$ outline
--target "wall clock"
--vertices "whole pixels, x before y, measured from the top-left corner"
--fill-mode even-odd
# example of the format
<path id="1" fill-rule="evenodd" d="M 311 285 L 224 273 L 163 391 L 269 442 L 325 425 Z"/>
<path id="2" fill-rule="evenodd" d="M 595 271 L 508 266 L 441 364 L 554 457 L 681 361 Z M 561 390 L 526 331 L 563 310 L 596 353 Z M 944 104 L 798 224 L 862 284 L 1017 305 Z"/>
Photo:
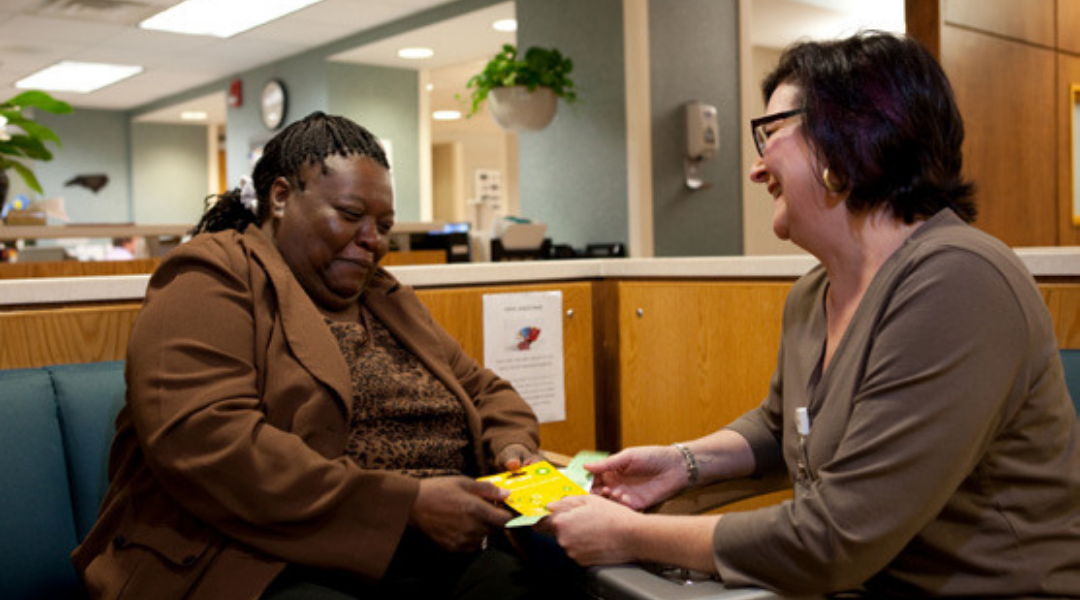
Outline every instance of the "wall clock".
<path id="1" fill-rule="evenodd" d="M 260 101 L 260 109 L 262 122 L 269 130 L 276 130 L 284 121 L 287 108 L 287 93 L 283 81 L 276 79 L 272 79 L 265 84 L 262 91 Z"/>

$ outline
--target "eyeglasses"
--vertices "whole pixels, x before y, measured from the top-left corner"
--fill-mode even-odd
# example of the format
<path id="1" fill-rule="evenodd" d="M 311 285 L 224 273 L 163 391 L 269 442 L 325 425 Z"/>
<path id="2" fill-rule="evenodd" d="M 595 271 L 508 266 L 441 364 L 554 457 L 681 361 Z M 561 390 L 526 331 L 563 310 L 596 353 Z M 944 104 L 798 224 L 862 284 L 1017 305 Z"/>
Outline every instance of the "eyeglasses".
<path id="1" fill-rule="evenodd" d="M 804 112 L 804 109 L 794 109 L 757 118 L 751 120 L 750 124 L 755 145 L 759 155 L 763 157 L 765 147 L 770 135 L 773 131 L 766 131 L 765 126 L 776 121 L 786 119 Z"/>

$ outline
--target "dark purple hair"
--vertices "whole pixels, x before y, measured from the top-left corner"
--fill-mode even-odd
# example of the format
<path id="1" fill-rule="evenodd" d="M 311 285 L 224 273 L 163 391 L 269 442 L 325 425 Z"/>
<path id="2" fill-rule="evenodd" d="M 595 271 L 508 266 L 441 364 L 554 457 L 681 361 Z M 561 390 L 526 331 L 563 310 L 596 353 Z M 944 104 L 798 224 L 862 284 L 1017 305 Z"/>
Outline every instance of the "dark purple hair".
<path id="1" fill-rule="evenodd" d="M 908 223 L 929 217 L 947 206 L 969 223 L 975 219 L 976 207 L 972 198 L 974 186 L 962 177 L 963 122 L 946 75 L 931 54 L 913 38 L 879 32 L 864 32 L 843 40 L 798 43 L 785 50 L 776 69 L 763 81 L 762 88 L 766 102 L 783 82 L 799 87 L 804 114 L 803 131 L 822 166 L 850 193 L 847 203 L 851 211 L 862 212 L 884 204 L 890 206 L 894 214 Z"/>

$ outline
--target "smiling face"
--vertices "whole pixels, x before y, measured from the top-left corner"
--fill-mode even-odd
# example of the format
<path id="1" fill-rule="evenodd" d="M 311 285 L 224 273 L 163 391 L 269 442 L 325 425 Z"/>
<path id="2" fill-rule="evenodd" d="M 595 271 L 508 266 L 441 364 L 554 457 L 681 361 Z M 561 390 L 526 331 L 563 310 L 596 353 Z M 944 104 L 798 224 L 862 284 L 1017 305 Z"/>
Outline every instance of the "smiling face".
<path id="1" fill-rule="evenodd" d="M 291 270 L 313 301 L 325 312 L 338 313 L 354 307 L 374 276 L 377 264 L 389 249 L 389 234 L 394 222 L 392 182 L 389 171 L 370 158 L 357 155 L 334 155 L 325 159 L 325 169 L 319 164 L 308 164 L 300 172 L 301 185 L 280 178 L 274 182 L 271 192 L 271 230 L 278 248 Z"/>
<path id="2" fill-rule="evenodd" d="M 791 117 L 774 121 L 765 126 L 766 141 L 763 156 L 758 158 L 751 167 L 749 175 L 753 182 L 765 184 L 774 201 L 773 230 L 778 238 L 792 241 L 805 248 L 812 214 L 825 206 L 825 193 L 810 146 L 802 132 L 802 115 L 796 115 Z M 785 83 L 778 86 L 769 100 L 766 115 L 774 114 L 801 108 L 801 97 L 799 87 Z"/>

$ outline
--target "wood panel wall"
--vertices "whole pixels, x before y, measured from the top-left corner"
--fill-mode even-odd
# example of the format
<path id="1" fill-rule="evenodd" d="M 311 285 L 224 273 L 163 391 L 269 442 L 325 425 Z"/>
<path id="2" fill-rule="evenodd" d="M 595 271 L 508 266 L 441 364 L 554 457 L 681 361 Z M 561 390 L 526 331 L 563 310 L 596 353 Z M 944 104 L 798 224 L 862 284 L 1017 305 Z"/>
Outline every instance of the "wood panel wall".
<path id="1" fill-rule="evenodd" d="M 1057 46 L 1063 52 L 1080 56 L 1080 0 L 1057 0 Z"/>
<path id="2" fill-rule="evenodd" d="M 976 225 L 1012 246 L 1038 246 L 1057 245 L 1057 166 L 1052 157 L 1057 146 L 1054 97 L 1055 55 L 1051 50 L 954 27 L 946 27 L 942 36 L 943 65 L 950 77 L 965 120 L 966 137 L 963 149 L 966 175 L 975 182 L 979 212 Z"/>
<path id="3" fill-rule="evenodd" d="M 1055 0 L 946 0 L 944 4 L 943 17 L 947 25 L 969 28 L 1048 47 L 1054 47 L 1056 34 L 1055 17 Z"/>
<path id="4" fill-rule="evenodd" d="M 598 414 L 603 420 L 599 432 L 601 447 L 613 449 L 637 445 L 665 444 L 694 439 L 715 431 L 764 400 L 776 362 L 784 303 L 792 282 L 697 281 L 684 283 L 665 281 L 637 282 L 617 282 L 605 292 L 605 300 L 617 307 L 604 327 L 608 332 L 602 347 L 612 348 L 602 360 L 605 378 L 615 380 L 601 396 Z M 1040 283 L 1040 290 L 1053 320 L 1059 348 L 1080 348 L 1080 282 Z M 790 496 L 790 492 L 780 492 L 745 501 L 721 510 L 744 510 L 771 504 Z"/>
<path id="5" fill-rule="evenodd" d="M 612 323 L 616 359 L 605 364 L 614 372 L 604 375 L 617 381 L 600 401 L 617 407 L 617 411 L 600 413 L 617 423 L 616 433 L 603 430 L 601 444 L 614 448 L 636 445 L 665 444 L 700 437 L 728 423 L 764 400 L 774 368 L 778 349 L 783 307 L 791 282 L 756 282 L 706 281 L 680 283 L 664 281 L 638 282 L 618 282 L 615 296 L 617 323 Z M 1044 282 L 1038 285 L 1053 321 L 1059 348 L 1080 349 L 1080 282 Z"/>
<path id="6" fill-rule="evenodd" d="M 619 416 L 621 433 L 620 446 L 664 444 L 700 437 L 737 418 L 764 398 L 775 365 L 784 303 L 791 282 L 621 282 L 618 301 L 621 402 Z"/>
<path id="7" fill-rule="evenodd" d="M 618 407 L 619 439 L 611 443 L 617 447 L 670 443 L 689 440 L 711 433 L 760 403 L 764 399 L 775 364 L 780 337 L 782 309 L 792 282 L 623 282 L 618 285 L 619 353 L 618 379 L 621 391 Z M 791 496 L 790 490 L 749 499 L 717 511 L 746 510 L 773 504 Z"/>
<path id="8" fill-rule="evenodd" d="M 976 183 L 980 215 L 975 225 L 1013 246 L 1080 245 L 1080 229 L 1071 218 L 1072 171 L 1070 114 L 1067 105 L 1069 83 L 1080 83 L 1075 63 L 1080 57 L 1080 0 L 906 0 L 909 33 L 933 48 L 940 44 L 939 58 L 952 83 L 966 124 L 965 174 Z"/>

